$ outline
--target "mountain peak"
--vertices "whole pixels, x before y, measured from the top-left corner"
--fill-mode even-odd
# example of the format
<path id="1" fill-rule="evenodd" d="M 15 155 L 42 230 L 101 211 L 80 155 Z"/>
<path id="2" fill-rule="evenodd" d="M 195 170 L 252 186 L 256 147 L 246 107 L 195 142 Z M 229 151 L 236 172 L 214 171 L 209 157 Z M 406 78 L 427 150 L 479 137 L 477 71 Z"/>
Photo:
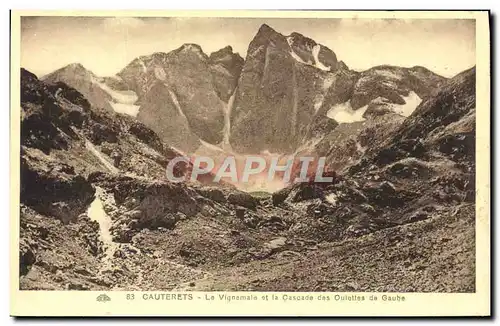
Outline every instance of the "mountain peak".
<path id="1" fill-rule="evenodd" d="M 227 55 L 231 55 L 233 54 L 233 50 L 231 46 L 229 45 L 226 46 L 216 51 L 211 53 L 210 56 L 210 57 L 214 56 L 217 57 Z"/>
<path id="2" fill-rule="evenodd" d="M 209 58 L 211 62 L 227 61 L 231 61 L 235 59 L 242 64 L 243 58 L 238 54 L 240 53 L 235 53 L 233 52 L 233 48 L 229 45 L 216 51 L 211 53 Z"/>
<path id="3" fill-rule="evenodd" d="M 180 52 L 186 52 L 196 54 L 200 59 L 204 61 L 208 59 L 208 57 L 204 52 L 200 45 L 193 43 L 185 43 L 179 48 L 177 50 L 178 54 Z"/>
<path id="4" fill-rule="evenodd" d="M 185 43 L 178 49 L 181 51 L 190 51 L 198 53 L 204 53 L 200 45 L 193 43 Z"/>
<path id="5" fill-rule="evenodd" d="M 67 65 L 61 68 L 60 70 L 69 70 L 76 71 L 89 72 L 89 70 L 87 69 L 80 63 L 75 62 Z"/>
<path id="6" fill-rule="evenodd" d="M 258 34 L 263 33 L 265 34 L 270 33 L 279 33 L 272 28 L 268 25 L 266 24 L 262 24 L 259 29 L 258 32 Z"/>
<path id="7" fill-rule="evenodd" d="M 79 76 L 80 79 L 90 80 L 97 77 L 89 70 L 79 63 L 71 63 L 43 77 L 44 80 L 49 80 L 53 79 L 55 80 L 59 79 L 61 75 L 72 76 Z"/>
<path id="8" fill-rule="evenodd" d="M 251 43 L 249 47 L 253 47 L 266 44 L 273 44 L 273 45 L 284 49 L 288 47 L 288 45 L 285 36 L 276 31 L 272 28 L 266 24 L 263 24 L 259 29 L 257 33 Z"/>

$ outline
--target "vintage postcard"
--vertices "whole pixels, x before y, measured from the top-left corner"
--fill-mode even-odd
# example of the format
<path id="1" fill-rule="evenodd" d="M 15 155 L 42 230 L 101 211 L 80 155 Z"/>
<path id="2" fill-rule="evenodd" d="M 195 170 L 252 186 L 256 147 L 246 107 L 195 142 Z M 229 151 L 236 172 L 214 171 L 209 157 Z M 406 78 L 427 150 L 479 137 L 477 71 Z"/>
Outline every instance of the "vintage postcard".
<path id="1" fill-rule="evenodd" d="M 11 315 L 20 316 L 490 316 L 490 54 L 489 11 L 12 11 L 11 16 Z"/>

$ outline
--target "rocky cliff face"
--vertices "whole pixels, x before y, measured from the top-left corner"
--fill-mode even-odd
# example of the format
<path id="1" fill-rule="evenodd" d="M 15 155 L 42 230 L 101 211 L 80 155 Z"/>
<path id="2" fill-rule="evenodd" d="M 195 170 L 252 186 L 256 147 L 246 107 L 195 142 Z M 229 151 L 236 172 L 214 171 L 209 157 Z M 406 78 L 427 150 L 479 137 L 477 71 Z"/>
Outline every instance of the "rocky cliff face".
<path id="1" fill-rule="evenodd" d="M 137 58 L 118 74 L 128 85 L 138 93 L 141 107 L 138 118 L 160 134 L 163 140 L 174 143 L 182 149 L 190 152 L 197 147 L 193 145 L 196 138 L 215 144 L 221 142 L 223 138 L 225 108 L 238 80 L 242 58 L 233 53 L 230 47 L 224 48 L 208 57 L 197 44 L 186 44 L 170 53 L 156 53 L 150 56 Z M 180 135 L 187 135 L 188 139 L 184 145 L 178 141 Z M 183 121 L 175 127 L 177 119 Z M 175 117 L 169 123 L 165 124 L 171 117 Z"/>
<path id="2" fill-rule="evenodd" d="M 211 54 L 209 58 L 209 69 L 212 75 L 213 83 L 216 92 L 221 100 L 227 104 L 237 85 L 244 61 L 244 59 L 239 54 L 235 53 L 234 54 L 231 46 L 227 46 Z"/>
<path id="3" fill-rule="evenodd" d="M 339 81 L 339 76 L 350 73 L 338 63 L 332 51 L 297 33 L 286 37 L 278 33 L 267 25 L 263 25 L 250 44 L 240 79 L 231 116 L 231 144 L 236 151 L 242 152 L 256 153 L 267 150 L 271 152 L 293 152 L 308 132 L 310 125 L 321 106 L 331 87 L 340 88 L 344 81 Z M 329 95 L 334 102 L 336 96 Z"/>

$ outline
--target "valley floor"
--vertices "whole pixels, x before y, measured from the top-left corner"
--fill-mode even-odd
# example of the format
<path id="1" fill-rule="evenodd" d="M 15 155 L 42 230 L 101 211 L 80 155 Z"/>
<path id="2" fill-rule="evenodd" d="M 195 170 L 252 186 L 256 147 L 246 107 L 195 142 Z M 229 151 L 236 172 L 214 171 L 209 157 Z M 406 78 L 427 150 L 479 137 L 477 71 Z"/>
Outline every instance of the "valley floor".
<path id="1" fill-rule="evenodd" d="M 21 276 L 20 288 L 26 290 L 42 289 L 47 290 L 168 290 L 191 291 L 278 291 L 399 292 L 475 292 L 475 241 L 474 204 L 462 204 L 426 220 L 387 228 L 362 236 L 341 241 L 316 243 L 291 236 L 288 232 L 258 231 L 238 231 L 238 225 L 228 228 L 235 216 L 221 216 L 217 218 L 194 218 L 180 221 L 175 229 L 144 230 L 134 236 L 130 243 L 119 244 L 110 262 L 106 260 L 106 254 L 89 254 L 88 245 L 97 234 L 88 229 L 86 220 L 64 226 L 60 221 L 38 215 L 25 206 L 22 211 L 22 245 L 37 247 L 36 260 L 26 274 Z"/>

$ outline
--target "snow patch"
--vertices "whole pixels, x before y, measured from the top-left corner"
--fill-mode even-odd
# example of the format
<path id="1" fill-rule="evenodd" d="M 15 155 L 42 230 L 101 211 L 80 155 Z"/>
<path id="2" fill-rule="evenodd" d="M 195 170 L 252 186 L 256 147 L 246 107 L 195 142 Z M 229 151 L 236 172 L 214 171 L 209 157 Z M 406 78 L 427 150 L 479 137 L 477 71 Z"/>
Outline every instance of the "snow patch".
<path id="1" fill-rule="evenodd" d="M 319 53 L 321 49 L 321 45 L 318 44 L 313 47 L 312 52 L 315 62 L 315 67 L 317 67 L 319 69 L 326 71 L 330 71 L 332 67 L 328 67 L 323 64 L 319 59 Z"/>
<path id="2" fill-rule="evenodd" d="M 115 112 L 130 115 L 135 117 L 138 114 L 140 106 L 134 104 L 138 99 L 137 94 L 133 91 L 129 90 L 125 91 L 121 91 L 115 90 L 108 86 L 106 83 L 102 82 L 96 78 L 92 78 L 92 82 L 98 85 L 101 89 L 111 96 L 112 100 L 109 102 Z"/>
<path id="3" fill-rule="evenodd" d="M 135 92 L 130 90 L 124 91 L 120 91 L 114 90 L 104 83 L 100 82 L 98 82 L 100 88 L 102 89 L 112 97 L 116 102 L 124 104 L 133 104 L 137 101 L 138 97 L 136 93 Z"/>
<path id="4" fill-rule="evenodd" d="M 410 116 L 421 102 L 422 100 L 415 92 L 411 91 L 407 97 L 403 97 L 406 103 L 402 105 L 394 104 L 391 105 L 392 108 L 394 112 L 403 116 L 406 117 Z"/>
<path id="5" fill-rule="evenodd" d="M 117 103 L 110 101 L 109 102 L 115 112 L 129 115 L 135 117 L 136 117 L 139 111 L 140 107 L 139 105 L 130 104 L 118 103 Z"/>
<path id="6" fill-rule="evenodd" d="M 331 67 L 328 67 L 323 64 L 319 59 L 319 53 L 321 49 L 321 45 L 318 44 L 314 46 L 312 50 L 312 54 L 314 59 L 314 63 L 308 60 L 307 62 L 302 59 L 298 54 L 294 52 L 292 47 L 293 41 L 293 37 L 288 37 L 286 38 L 290 48 L 290 52 L 289 52 L 293 59 L 300 63 L 315 67 L 316 68 L 325 71 L 331 71 Z"/>
<path id="7" fill-rule="evenodd" d="M 335 120 L 339 123 L 351 123 L 355 122 L 364 121 L 363 115 L 367 109 L 369 105 L 366 105 L 356 110 L 353 110 L 349 100 L 348 102 L 341 103 L 333 106 L 327 113 L 328 117 Z"/>
<path id="8" fill-rule="evenodd" d="M 316 114 L 321 107 L 323 103 L 324 99 L 324 94 L 316 94 L 313 101 L 313 106 L 315 110 L 315 112 Z"/>

